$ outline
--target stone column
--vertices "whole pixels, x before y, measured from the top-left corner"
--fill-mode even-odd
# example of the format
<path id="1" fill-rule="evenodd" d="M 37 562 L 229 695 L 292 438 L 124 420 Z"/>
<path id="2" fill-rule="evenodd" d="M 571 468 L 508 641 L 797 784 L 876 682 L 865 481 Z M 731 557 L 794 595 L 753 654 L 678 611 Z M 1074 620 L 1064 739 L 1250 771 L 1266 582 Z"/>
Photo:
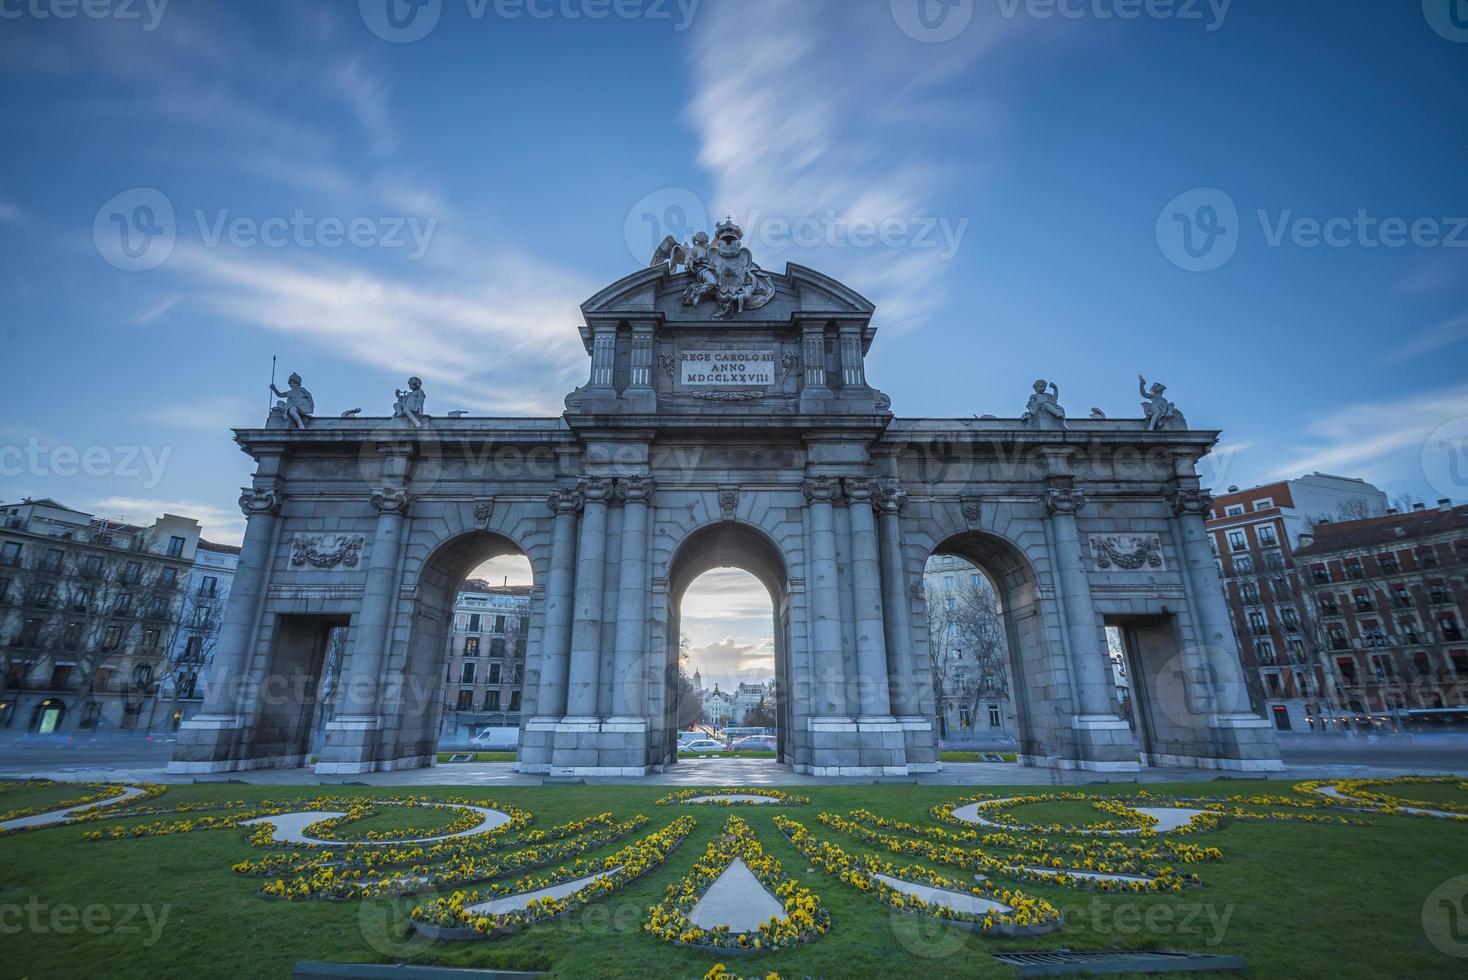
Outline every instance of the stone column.
<path id="1" fill-rule="evenodd" d="M 891 690 L 891 706 L 896 715 L 909 718 L 923 716 L 922 693 L 927 687 L 920 679 L 911 640 L 911 622 L 907 583 L 904 571 L 901 536 L 901 511 L 906 504 L 907 493 L 899 486 L 893 484 L 879 487 L 876 501 L 880 511 L 881 570 L 886 648 L 889 675 L 895 682 Z"/>
<path id="2" fill-rule="evenodd" d="M 545 590 L 545 608 L 542 627 L 541 660 L 535 712 L 539 721 L 558 721 L 566 712 L 568 666 L 571 623 L 573 610 L 577 515 L 583 504 L 582 494 L 574 488 L 562 488 L 549 495 L 548 505 L 553 514 L 552 549 Z"/>
<path id="3" fill-rule="evenodd" d="M 581 522 L 577 554 L 574 609 L 572 626 L 567 699 L 567 718 L 578 721 L 594 721 L 598 718 L 599 668 L 606 544 L 607 502 L 612 490 L 612 481 L 606 478 L 589 478 L 581 482 L 580 489 L 584 497 L 584 511 Z"/>
<path id="4" fill-rule="evenodd" d="M 1108 686 L 1108 658 L 1101 644 L 1100 632 L 1081 552 L 1080 540 L 1075 514 L 1086 505 L 1084 494 L 1068 485 L 1051 485 L 1044 499 L 1055 542 L 1054 556 L 1062 593 L 1061 599 L 1070 646 L 1069 659 L 1079 715 L 1091 717 L 1115 717 Z"/>
<path id="5" fill-rule="evenodd" d="M 1195 630 L 1201 650 L 1200 661 L 1207 664 L 1207 675 L 1193 693 L 1197 701 L 1194 710 L 1213 715 L 1244 714 L 1253 716 L 1231 622 L 1205 524 L 1205 518 L 1212 510 L 1212 497 L 1205 489 L 1176 489 L 1171 495 L 1174 513 L 1174 521 L 1195 617 Z"/>
<path id="6" fill-rule="evenodd" d="M 212 723 L 239 725 L 245 700 L 244 684 L 255 639 L 255 622 L 267 580 L 282 496 L 273 476 L 258 479 L 253 486 L 242 489 L 238 504 L 248 519 L 238 565 L 233 578 L 228 601 L 220 626 L 214 659 L 206 686 L 203 710 L 193 721 L 207 720 Z M 278 466 L 279 456 L 271 460 Z"/>
<path id="7" fill-rule="evenodd" d="M 843 694 L 845 680 L 842 659 L 841 609 L 838 588 L 833 502 L 839 491 L 838 480 L 828 477 L 810 477 L 804 483 L 810 531 L 807 586 L 810 626 L 809 635 L 811 676 L 808 680 L 816 694 L 812 700 L 814 716 L 818 718 L 849 718 Z"/>
<path id="8" fill-rule="evenodd" d="M 850 545 L 853 583 L 854 627 L 857 673 L 856 693 L 860 703 L 859 714 L 863 720 L 892 721 L 883 604 L 883 592 L 875 513 L 873 509 L 874 485 L 868 480 L 846 480 L 845 484 L 851 527 Z"/>
<path id="9" fill-rule="evenodd" d="M 348 661 L 334 725 L 353 720 L 380 719 L 380 699 L 383 691 L 382 672 L 388 644 L 392 610 L 398 590 L 398 570 L 404 523 L 411 505 L 411 497 L 401 484 L 406 475 L 407 455 L 389 455 L 384 464 L 384 481 L 394 480 L 372 490 L 370 501 L 378 515 L 359 613 L 356 620 L 353 647 Z"/>
<path id="10" fill-rule="evenodd" d="M 654 482 L 645 476 L 618 480 L 617 495 L 623 502 L 623 514 L 614 669 L 612 679 L 612 721 L 642 720 L 647 714 L 645 679 L 649 664 L 646 647 L 648 590 L 645 583 L 647 562 L 649 499 L 654 489 Z"/>

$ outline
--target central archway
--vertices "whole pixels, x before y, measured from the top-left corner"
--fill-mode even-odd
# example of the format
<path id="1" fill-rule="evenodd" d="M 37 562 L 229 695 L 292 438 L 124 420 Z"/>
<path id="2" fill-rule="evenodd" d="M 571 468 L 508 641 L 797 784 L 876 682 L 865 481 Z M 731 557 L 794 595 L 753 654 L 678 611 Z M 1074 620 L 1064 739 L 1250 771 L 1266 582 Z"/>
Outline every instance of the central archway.
<path id="1" fill-rule="evenodd" d="M 777 723 L 777 762 L 794 763 L 790 699 L 791 681 L 788 651 L 791 616 L 789 578 L 786 564 L 775 544 L 760 530 L 731 519 L 700 527 L 687 536 L 675 551 L 668 572 L 668 628 L 665 666 L 667 691 L 677 691 L 682 600 L 690 585 L 704 573 L 717 568 L 737 568 L 750 574 L 766 589 L 771 602 L 775 673 L 774 681 Z M 672 697 L 665 706 L 663 756 L 666 764 L 677 761 L 678 705 Z"/>

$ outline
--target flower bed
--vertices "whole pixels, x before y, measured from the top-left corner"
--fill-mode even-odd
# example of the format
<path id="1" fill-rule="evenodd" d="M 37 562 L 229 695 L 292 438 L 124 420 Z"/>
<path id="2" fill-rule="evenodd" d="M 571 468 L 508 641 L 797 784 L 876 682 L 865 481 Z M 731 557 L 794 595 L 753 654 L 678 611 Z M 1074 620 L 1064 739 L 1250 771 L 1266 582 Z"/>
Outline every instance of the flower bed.
<path id="1" fill-rule="evenodd" d="M 46 805 L 17 808 L 0 815 L 0 822 L 72 809 L 78 810 L 56 824 L 44 824 L 0 830 L 0 835 L 86 821 L 114 813 L 116 807 L 130 807 L 135 803 L 157 797 L 167 790 L 163 784 L 69 783 L 47 780 L 28 780 L 0 783 L 0 787 L 74 786 L 94 791 L 76 798 Z M 140 789 L 142 793 L 126 803 L 109 803 L 126 793 L 130 789 Z"/>
<path id="2" fill-rule="evenodd" d="M 775 826 L 814 866 L 857 890 L 871 895 L 891 908 L 958 924 L 986 933 L 1013 936 L 1036 935 L 1058 929 L 1064 921 L 1061 912 L 1043 899 L 1028 896 L 1016 890 L 994 887 L 985 882 L 975 885 L 954 880 L 918 866 L 897 866 L 870 855 L 851 856 L 834 843 L 819 840 L 801 824 L 783 815 L 774 816 Z M 1008 906 L 1009 912 L 967 912 L 924 901 L 892 888 L 877 878 L 878 874 L 908 882 L 974 896 Z"/>
<path id="3" fill-rule="evenodd" d="M 421 838 L 444 837 L 470 830 L 485 821 L 484 815 L 476 810 L 459 808 L 447 803 L 411 799 L 400 802 L 391 800 L 379 801 L 365 801 L 341 816 L 319 821 L 305 828 L 305 835 L 325 840 L 348 842 L 384 841 L 407 841 Z M 458 814 L 448 826 L 432 827 L 410 827 L 384 831 L 369 831 L 364 834 L 342 833 L 343 828 L 381 812 L 380 808 L 397 806 L 412 808 L 436 807 L 458 809 Z"/>
<path id="4" fill-rule="evenodd" d="M 551 874 L 539 878 L 527 877 L 508 884 L 495 884 L 470 892 L 457 891 L 446 897 L 439 897 L 414 908 L 411 918 L 415 928 L 431 938 L 489 938 L 509 935 L 531 925 L 557 918 L 621 888 L 662 864 L 668 856 L 687 836 L 697 823 L 692 816 L 682 816 L 670 824 L 600 860 L 590 861 L 581 858 Z M 476 915 L 467 908 L 498 897 L 537 890 L 615 868 L 615 873 L 599 879 L 565 898 L 533 900 L 525 909 L 499 915 Z"/>
<path id="5" fill-rule="evenodd" d="M 1156 892 L 1161 891 L 1180 891 L 1185 887 L 1201 885 L 1200 879 L 1194 874 L 1179 872 L 1169 866 L 1148 867 L 1145 880 L 1116 880 L 1090 877 L 1072 873 L 1084 871 L 1099 874 L 1123 874 L 1130 873 L 1099 866 L 1090 867 L 1069 865 L 1059 857 L 1050 857 L 1040 866 L 1020 866 L 1014 863 L 1015 858 L 1001 859 L 979 850 L 966 849 L 926 839 L 916 840 L 898 836 L 834 814 L 822 813 L 817 817 L 823 825 L 896 853 L 965 869 L 1047 884 L 1092 888 L 1102 891 Z"/>
<path id="6" fill-rule="evenodd" d="M 989 823 L 1024 832 L 1082 836 L 1123 832 L 1140 835 L 1151 835 L 1158 820 L 1121 802 L 1080 793 L 1046 793 L 997 799 L 989 794 L 977 794 L 935 807 L 930 811 L 936 819 L 961 825 L 966 823 L 953 815 L 953 809 L 976 803 L 976 808 Z M 1027 824 L 1019 821 L 1006 811 L 1019 806 L 1054 801 L 1084 801 L 1101 810 L 1128 822 L 1106 821 L 1084 826 L 1070 826 L 1059 824 Z"/>
<path id="7" fill-rule="evenodd" d="M 644 929 L 659 938 L 685 946 L 722 951 L 752 951 L 784 948 L 816 939 L 830 929 L 831 919 L 815 894 L 784 873 L 779 861 L 764 852 L 746 821 L 737 816 L 730 816 L 721 834 L 709 846 L 686 876 L 670 885 L 663 901 L 651 908 Z M 696 926 L 687 918 L 702 895 L 737 858 L 742 859 L 758 881 L 783 903 L 784 917 L 773 917 L 754 932 L 731 933 L 725 926 L 710 931 Z"/>
<path id="8" fill-rule="evenodd" d="M 656 806 L 681 804 L 700 797 L 734 796 L 736 795 L 764 797 L 779 804 L 794 806 L 810 803 L 808 798 L 787 793 L 778 789 L 765 787 L 759 788 L 723 787 L 719 788 L 689 789 L 676 791 L 656 800 Z M 704 805 L 739 806 L 769 805 L 750 800 L 727 799 L 712 799 L 704 801 Z"/>
<path id="9" fill-rule="evenodd" d="M 1297 784 L 1293 787 L 1297 792 L 1320 793 L 1322 787 L 1331 786 L 1351 803 L 1355 803 L 1388 813 L 1408 812 L 1407 808 L 1455 814 L 1458 819 L 1468 819 L 1468 804 L 1451 801 L 1421 801 L 1379 792 L 1366 788 L 1372 786 L 1448 785 L 1468 794 L 1468 781 L 1459 776 L 1403 776 L 1391 778 L 1371 778 L 1331 780 L 1314 780 Z"/>

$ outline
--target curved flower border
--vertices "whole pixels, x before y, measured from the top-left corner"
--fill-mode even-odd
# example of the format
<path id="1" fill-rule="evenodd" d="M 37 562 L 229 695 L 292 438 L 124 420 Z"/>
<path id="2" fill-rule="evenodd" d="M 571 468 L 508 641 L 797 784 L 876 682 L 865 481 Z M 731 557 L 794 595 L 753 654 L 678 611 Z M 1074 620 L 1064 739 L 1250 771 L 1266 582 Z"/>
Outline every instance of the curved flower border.
<path id="1" fill-rule="evenodd" d="M 0 789 L 8 788 L 48 786 L 72 786 L 96 791 L 75 799 L 48 805 L 17 808 L 0 815 L 0 822 L 74 809 L 78 811 L 57 822 L 4 829 L 0 829 L 0 836 L 32 830 L 47 829 L 91 820 L 103 816 L 116 815 L 129 816 L 134 814 L 126 808 L 164 794 L 166 785 L 153 783 L 75 783 L 52 780 L 16 780 L 12 781 L 0 781 Z M 142 794 L 125 803 L 115 804 L 106 803 L 126 793 L 130 789 L 142 789 Z M 117 815 L 117 808 L 122 808 L 125 812 Z"/>
<path id="2" fill-rule="evenodd" d="M 669 886 L 664 900 L 651 908 L 644 929 L 659 939 L 698 949 L 751 952 L 785 948 L 815 940 L 831 929 L 831 916 L 814 893 L 784 873 L 779 860 L 766 853 L 746 821 L 731 814 L 722 830 L 686 875 Z M 784 917 L 772 917 L 752 932 L 732 932 L 724 925 L 708 931 L 695 925 L 687 918 L 701 897 L 735 859 L 742 859 L 759 882 L 783 903 Z"/>
<path id="3" fill-rule="evenodd" d="M 804 825 L 778 813 L 774 818 L 775 826 L 814 866 L 859 891 L 869 894 L 891 908 L 950 922 L 982 932 L 1016 937 L 1037 935 L 1057 930 L 1063 923 L 1063 916 L 1059 909 L 1043 899 L 1026 895 L 1016 890 L 997 888 L 984 883 L 976 885 L 951 879 L 922 867 L 912 865 L 899 867 L 870 855 L 848 855 L 839 845 L 817 839 Z M 1008 906 L 1011 912 L 970 913 L 923 901 L 892 888 L 876 878 L 876 874 L 964 894 L 969 894 Z"/>
<path id="4" fill-rule="evenodd" d="M 809 798 L 792 794 L 770 787 L 751 788 L 737 787 L 721 787 L 719 788 L 701 788 L 678 790 L 655 801 L 655 805 L 663 806 L 681 804 L 702 796 L 743 795 L 764 797 L 783 805 L 794 806 L 804 805 L 810 802 Z M 765 806 L 772 805 L 748 800 L 714 799 L 698 805 L 729 806 Z"/>
<path id="5" fill-rule="evenodd" d="M 472 892 L 457 891 L 446 897 L 440 896 L 414 908 L 411 917 L 415 930 L 432 939 L 484 939 L 511 935 L 531 925 L 555 919 L 618 890 L 660 865 L 694 828 L 696 819 L 686 814 L 662 828 L 600 860 L 579 859 L 543 877 L 524 877 L 509 883 L 494 883 Z M 494 898 L 537 890 L 611 869 L 618 870 L 561 899 L 533 899 L 525 909 L 498 915 L 479 915 L 469 911 L 469 907 Z"/>

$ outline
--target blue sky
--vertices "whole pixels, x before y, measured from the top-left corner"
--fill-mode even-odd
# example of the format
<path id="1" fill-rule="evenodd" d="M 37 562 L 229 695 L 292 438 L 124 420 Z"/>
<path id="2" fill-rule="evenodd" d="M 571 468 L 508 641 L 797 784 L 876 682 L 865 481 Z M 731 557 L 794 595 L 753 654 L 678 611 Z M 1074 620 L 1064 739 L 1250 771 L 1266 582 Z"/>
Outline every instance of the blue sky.
<path id="1" fill-rule="evenodd" d="M 1468 74 L 1468 12 L 1441 0 L 1246 0 L 1146 5 L 1120 0 L 927 0 L 919 20 L 916 0 L 607 0 L 429 0 L 412 21 L 406 1 L 100 4 L 101 17 L 60 18 L 61 0 L 7 0 L 0 10 L 0 249 L 8 380 L 0 426 L 0 499 L 43 494 L 102 513 L 141 518 L 165 509 L 199 515 L 214 538 L 238 538 L 235 497 L 249 470 L 226 429 L 263 420 L 271 356 L 304 376 L 322 413 L 385 414 L 407 374 L 423 376 L 431 411 L 550 415 L 587 369 L 574 328 L 581 299 L 645 262 L 654 232 L 684 230 L 732 212 L 766 268 L 794 260 L 841 277 L 875 301 L 880 331 L 868 372 L 905 416 L 1018 415 L 1034 377 L 1055 379 L 1071 414 L 1137 415 L 1136 373 L 1163 380 L 1193 425 L 1224 430 L 1214 482 L 1248 484 L 1316 469 L 1370 478 L 1394 495 L 1467 497 L 1434 448 L 1468 436 L 1468 226 L 1468 131 L 1461 119 Z M 1412 241 L 1372 247 L 1371 227 L 1390 218 L 1420 231 Z M 1311 246 L 1311 221 L 1335 220 L 1335 244 Z M 337 245 L 321 222 L 357 226 L 356 242 Z M 127 256 L 113 214 L 126 224 L 142 254 Z M 860 221 L 885 228 L 884 244 L 865 240 Z M 265 244 L 249 231 L 285 230 Z"/>

